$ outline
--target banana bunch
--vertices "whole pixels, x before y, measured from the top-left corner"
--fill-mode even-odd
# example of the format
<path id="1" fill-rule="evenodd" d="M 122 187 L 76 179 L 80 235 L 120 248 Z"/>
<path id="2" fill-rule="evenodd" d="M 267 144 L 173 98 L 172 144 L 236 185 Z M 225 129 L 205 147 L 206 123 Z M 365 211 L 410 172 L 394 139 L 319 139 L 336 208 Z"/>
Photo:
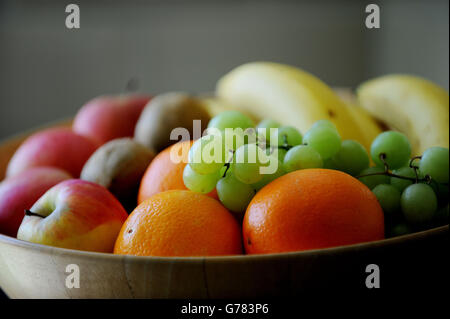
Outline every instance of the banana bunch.
<path id="1" fill-rule="evenodd" d="M 235 108 L 230 104 L 230 103 L 224 100 L 212 95 L 200 95 L 196 97 L 200 100 L 200 101 L 203 106 L 203 108 L 207 111 L 211 118 L 215 116 L 224 111 L 230 110 Z"/>
<path id="2" fill-rule="evenodd" d="M 242 65 L 231 71 L 220 79 L 216 88 L 216 93 L 219 99 L 252 116 L 258 120 L 266 118 L 270 118 L 284 125 L 294 126 L 304 134 L 317 120 L 327 119 L 333 122 L 338 129 L 343 139 L 353 139 L 358 141 L 368 149 L 372 141 L 381 131 L 377 122 L 362 109 L 352 103 L 346 103 L 330 88 L 320 80 L 314 76 L 297 68 L 281 64 L 266 62 L 256 62 Z"/>
<path id="3" fill-rule="evenodd" d="M 449 96 L 448 92 L 436 85 L 424 79 L 418 77 L 407 75 L 388 75 L 365 82 L 357 88 L 357 97 L 360 105 L 375 118 L 383 122 L 390 128 L 403 132 L 409 139 L 412 145 L 413 155 L 421 155 L 423 151 L 432 146 L 436 146 L 449 147 Z"/>

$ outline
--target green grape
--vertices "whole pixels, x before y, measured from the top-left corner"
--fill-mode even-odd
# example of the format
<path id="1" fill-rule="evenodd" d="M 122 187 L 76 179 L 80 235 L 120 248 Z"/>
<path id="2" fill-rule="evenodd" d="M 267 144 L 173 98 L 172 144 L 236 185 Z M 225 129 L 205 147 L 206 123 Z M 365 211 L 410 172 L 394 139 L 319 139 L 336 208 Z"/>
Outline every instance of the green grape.
<path id="1" fill-rule="evenodd" d="M 390 233 L 391 237 L 393 237 L 400 236 L 408 234 L 412 232 L 412 230 L 407 224 L 401 223 L 399 224 L 398 224 L 392 228 Z"/>
<path id="2" fill-rule="evenodd" d="M 418 168 L 420 165 L 420 158 L 416 158 L 418 157 L 414 158 L 408 159 L 407 163 L 403 166 L 407 166 L 409 167 L 410 165 L 414 166 Z"/>
<path id="3" fill-rule="evenodd" d="M 267 155 L 267 148 L 266 150 L 262 150 L 262 156 L 261 167 L 260 171 L 264 178 L 265 175 L 271 175 L 276 173 L 281 166 L 282 169 L 283 165 L 282 162 L 280 162 L 276 153 Z"/>
<path id="4" fill-rule="evenodd" d="M 370 189 L 374 189 L 377 185 L 382 184 L 389 184 L 390 180 L 390 177 L 385 175 L 374 175 L 370 176 L 366 176 L 357 178 Z M 384 169 L 380 167 L 371 167 L 362 171 L 359 175 L 361 176 L 369 174 L 377 173 L 381 173 L 384 172 Z"/>
<path id="5" fill-rule="evenodd" d="M 332 158 L 327 158 L 329 159 L 324 160 L 323 164 L 323 168 L 329 169 L 338 170 L 336 163 L 334 162 Z"/>
<path id="6" fill-rule="evenodd" d="M 261 121 L 260 121 L 256 127 L 259 128 L 279 128 L 281 125 L 277 122 L 271 119 L 265 119 Z"/>
<path id="7" fill-rule="evenodd" d="M 222 131 L 222 135 L 224 148 L 224 153 L 225 151 L 227 155 L 226 159 L 229 160 L 229 155 L 232 155 L 235 150 L 245 144 L 245 134 L 243 130 L 241 129 L 228 129 L 228 128 L 224 130 L 226 131 Z"/>
<path id="8" fill-rule="evenodd" d="M 282 148 L 278 148 L 277 153 L 278 161 L 279 159 L 280 163 L 283 163 L 284 161 L 285 155 L 286 155 L 288 150 Z"/>
<path id="9" fill-rule="evenodd" d="M 294 127 L 290 126 L 282 126 L 275 132 L 270 132 L 276 134 L 271 134 L 270 140 L 272 141 L 270 145 L 277 146 L 281 146 L 286 144 L 290 146 L 300 145 L 302 142 L 302 136 L 300 132 Z"/>
<path id="10" fill-rule="evenodd" d="M 248 184 L 252 184 L 257 182 L 262 179 L 261 169 L 264 165 L 268 163 L 269 158 L 262 149 L 255 144 L 247 144 L 240 147 L 236 150 L 233 162 L 233 172 L 236 178 L 242 182 Z"/>
<path id="11" fill-rule="evenodd" d="M 423 174 L 431 176 L 431 178 L 439 183 L 449 183 L 449 149 L 441 147 L 431 147 L 424 152 L 420 161 L 419 168 Z"/>
<path id="12" fill-rule="evenodd" d="M 257 128 L 258 132 L 266 139 L 269 144 L 270 142 L 270 129 L 273 128 L 279 128 L 280 126 L 281 125 L 277 122 L 273 120 L 269 119 L 265 119 L 260 122 L 259 123 L 256 128 Z"/>
<path id="13" fill-rule="evenodd" d="M 194 171 L 189 164 L 185 166 L 183 173 L 183 179 L 185 186 L 189 189 L 193 191 L 198 192 L 205 194 L 211 192 L 215 187 L 220 177 L 219 170 L 214 173 L 205 175 L 199 174 Z"/>
<path id="14" fill-rule="evenodd" d="M 245 144 L 253 144 L 258 141 L 258 137 L 254 128 L 248 128 L 244 130 L 240 128 L 226 128 L 225 130 L 221 131 L 215 128 L 207 128 L 207 134 L 211 131 L 216 135 L 220 135 L 224 144 L 224 149 L 228 152 L 233 151 Z"/>
<path id="15" fill-rule="evenodd" d="M 323 168 L 323 161 L 319 153 L 313 148 L 309 146 L 305 145 L 297 145 L 289 150 L 286 155 L 284 159 L 283 165 L 286 172 L 291 172 L 297 170 L 309 168 Z"/>
<path id="16" fill-rule="evenodd" d="M 225 164 L 219 171 L 219 175 L 220 177 L 224 177 L 226 172 L 226 176 L 227 175 L 232 173 L 232 168 L 231 164 L 228 168 Z"/>
<path id="17" fill-rule="evenodd" d="M 266 149 L 266 154 L 270 156 L 271 155 L 277 156 L 278 159 L 280 163 L 282 163 L 287 152 L 287 150 L 283 148 L 273 147 L 275 146 L 271 146 L 267 148 Z"/>
<path id="18" fill-rule="evenodd" d="M 379 184 L 372 190 L 379 202 L 386 216 L 393 216 L 399 212 L 401 208 L 400 200 L 401 198 L 401 194 L 398 189 L 391 185 L 385 184 Z"/>
<path id="19" fill-rule="evenodd" d="M 251 184 L 255 190 L 258 191 L 271 182 L 276 179 L 282 176 L 286 173 L 284 169 L 283 165 L 281 161 L 279 161 L 277 157 L 271 158 L 271 159 L 275 161 L 276 161 L 274 165 L 276 165 L 276 170 L 274 173 L 270 174 L 263 174 L 263 176 L 261 180 L 256 183 Z"/>
<path id="20" fill-rule="evenodd" d="M 231 110 L 229 111 L 225 111 L 220 113 L 211 119 L 208 124 L 208 128 L 216 128 L 220 130 L 224 130 L 227 128 L 237 128 L 246 129 L 254 126 L 253 122 L 250 118 L 238 111 Z"/>
<path id="21" fill-rule="evenodd" d="M 436 195 L 438 200 L 438 203 L 447 203 L 449 198 L 448 199 L 449 193 L 449 186 L 445 184 L 438 183 L 434 180 L 432 178 L 431 182 L 423 181 L 421 183 L 427 184 L 432 188 Z"/>
<path id="22" fill-rule="evenodd" d="M 251 186 L 240 181 L 236 179 L 234 175 L 227 172 L 227 175 L 218 181 L 216 187 L 219 198 L 223 205 L 228 209 L 234 212 L 244 212 L 251 200 L 255 194 L 255 192 Z"/>
<path id="23" fill-rule="evenodd" d="M 404 217 L 407 222 L 415 224 L 420 223 L 424 223 L 428 222 L 432 220 L 437 209 L 437 199 L 435 194 L 433 190 L 429 185 L 421 183 L 413 184 L 407 187 L 403 192 L 401 196 L 401 206 Z"/>
<path id="24" fill-rule="evenodd" d="M 336 126 L 335 125 L 335 124 L 330 121 L 326 119 L 321 119 L 323 120 L 319 120 L 314 123 L 311 128 L 321 127 L 325 127 L 333 129 L 337 131 L 338 131 Z"/>
<path id="25" fill-rule="evenodd" d="M 325 160 L 335 155 L 339 150 L 341 146 L 341 138 L 339 134 L 335 129 L 325 126 L 319 126 L 309 129 L 303 139 L 304 144 L 308 145 L 318 151 L 322 158 Z"/>
<path id="26" fill-rule="evenodd" d="M 390 183 L 395 187 L 401 192 L 407 187 L 413 183 L 413 181 L 411 180 L 398 178 L 396 177 L 390 177 Z M 393 174 L 400 176 L 412 178 L 416 178 L 416 175 L 414 169 L 408 166 L 404 166 L 404 167 L 399 168 L 392 171 Z"/>
<path id="27" fill-rule="evenodd" d="M 248 128 L 244 130 L 244 144 L 253 144 L 258 143 L 265 144 L 266 142 L 264 138 L 261 137 L 263 136 L 258 135 L 258 133 L 255 128 Z"/>
<path id="28" fill-rule="evenodd" d="M 344 140 L 341 145 L 341 147 L 337 153 L 332 157 L 333 162 L 337 170 L 345 172 L 353 176 L 357 176 L 361 171 L 369 167 L 370 160 L 368 154 L 366 150 L 359 142 L 352 140 Z"/>
<path id="29" fill-rule="evenodd" d="M 371 155 L 373 162 L 379 166 L 384 166 L 383 162 L 380 158 L 381 153 L 385 155 L 385 161 L 388 165 L 390 169 L 395 169 L 401 167 L 405 165 L 409 159 L 411 155 L 411 147 L 409 142 L 406 136 L 400 132 L 392 131 L 387 131 L 378 135 L 372 143 L 371 146 Z"/>
<path id="30" fill-rule="evenodd" d="M 201 174 L 211 174 L 219 170 L 225 163 L 227 154 L 223 150 L 224 145 L 222 139 L 222 135 L 207 135 L 195 141 L 189 151 L 188 157 L 188 161 L 191 167 L 196 173 Z"/>

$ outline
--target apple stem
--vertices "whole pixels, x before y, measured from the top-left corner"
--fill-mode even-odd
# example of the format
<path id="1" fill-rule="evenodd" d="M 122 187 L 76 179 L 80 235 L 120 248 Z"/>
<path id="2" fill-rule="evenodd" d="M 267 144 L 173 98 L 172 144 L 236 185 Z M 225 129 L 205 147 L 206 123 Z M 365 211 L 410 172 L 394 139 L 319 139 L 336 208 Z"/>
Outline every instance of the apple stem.
<path id="1" fill-rule="evenodd" d="M 138 90 L 139 86 L 139 79 L 136 77 L 131 77 L 126 84 L 125 92 L 134 92 Z"/>
<path id="2" fill-rule="evenodd" d="M 26 209 L 25 211 L 25 215 L 28 216 L 33 216 L 43 218 L 45 218 L 45 216 L 40 215 L 36 213 L 32 212 L 31 211 Z"/>

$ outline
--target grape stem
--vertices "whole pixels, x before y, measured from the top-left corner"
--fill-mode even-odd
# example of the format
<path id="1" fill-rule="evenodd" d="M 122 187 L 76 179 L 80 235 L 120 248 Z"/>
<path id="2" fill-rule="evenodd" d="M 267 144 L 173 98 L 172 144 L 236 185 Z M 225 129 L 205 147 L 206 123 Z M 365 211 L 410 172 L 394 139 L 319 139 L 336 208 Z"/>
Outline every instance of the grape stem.
<path id="1" fill-rule="evenodd" d="M 387 174 L 389 171 L 389 167 L 387 161 L 386 163 L 386 159 L 387 155 L 385 153 L 381 153 L 379 156 L 381 161 L 382 161 L 384 166 L 384 170 Z"/>
<path id="2" fill-rule="evenodd" d="M 430 176 L 429 175 L 425 175 L 425 177 L 421 179 L 419 178 L 417 170 L 418 168 L 417 166 L 413 165 L 414 160 L 419 159 L 422 157 L 420 156 L 416 156 L 412 158 L 411 159 L 409 165 L 412 169 L 413 168 L 416 176 L 414 178 L 405 176 L 398 175 L 391 172 L 389 172 L 389 166 L 387 162 L 386 161 L 386 155 L 385 153 L 381 153 L 379 157 L 381 158 L 379 159 L 383 162 L 384 168 L 384 172 L 380 172 L 365 174 L 357 176 L 357 178 L 360 178 L 368 176 L 382 175 L 413 181 L 411 182 L 418 183 L 424 181 L 428 184 L 430 184 L 432 180 Z"/>
<path id="3" fill-rule="evenodd" d="M 414 165 L 414 160 L 423 158 L 420 156 L 414 156 L 416 157 L 412 157 L 409 163 L 410 168 L 413 168 L 416 178 L 416 183 L 417 183 L 419 179 L 418 172 L 418 166 Z"/>
<path id="4" fill-rule="evenodd" d="M 280 149 L 283 149 L 287 151 L 293 147 L 294 146 L 289 145 L 287 139 L 287 134 L 284 134 L 283 137 L 283 145 L 280 146 L 276 146 Z"/>
<path id="5" fill-rule="evenodd" d="M 276 146 L 276 148 L 281 149 L 283 149 L 287 151 L 291 149 L 294 146 L 289 145 L 287 142 L 287 136 L 285 133 L 283 136 L 283 144 L 281 145 Z M 256 143 L 257 146 L 259 146 L 259 143 Z M 271 147 L 272 149 L 272 146 Z"/>
<path id="6" fill-rule="evenodd" d="M 226 168 L 223 174 L 222 178 L 224 178 L 226 175 L 230 167 L 230 163 L 225 163 L 225 165 L 224 165 Z"/>
<path id="7" fill-rule="evenodd" d="M 429 175 L 426 175 L 425 178 L 420 179 L 403 176 L 391 173 L 392 172 L 375 172 L 377 173 L 373 173 L 365 174 L 357 176 L 357 178 L 363 178 L 361 177 L 380 175 L 384 175 L 401 179 L 409 180 L 414 182 L 417 183 L 422 181 L 426 181 L 427 183 L 432 180 L 429 177 L 428 179 Z"/>
<path id="8" fill-rule="evenodd" d="M 230 158 L 227 163 L 224 164 L 224 165 L 226 168 L 224 173 L 222 177 L 225 177 L 231 165 L 232 159 L 233 161 L 234 150 L 229 150 L 229 151 L 231 154 Z"/>
<path id="9" fill-rule="evenodd" d="M 423 157 L 421 156 L 415 156 L 411 158 L 409 165 L 411 168 L 418 168 L 417 166 L 413 165 L 415 160 L 417 159 L 421 159 Z"/>
<path id="10" fill-rule="evenodd" d="M 291 149 L 293 146 L 291 146 L 287 144 L 282 144 L 284 145 L 278 146 L 279 149 L 283 149 L 287 151 Z"/>

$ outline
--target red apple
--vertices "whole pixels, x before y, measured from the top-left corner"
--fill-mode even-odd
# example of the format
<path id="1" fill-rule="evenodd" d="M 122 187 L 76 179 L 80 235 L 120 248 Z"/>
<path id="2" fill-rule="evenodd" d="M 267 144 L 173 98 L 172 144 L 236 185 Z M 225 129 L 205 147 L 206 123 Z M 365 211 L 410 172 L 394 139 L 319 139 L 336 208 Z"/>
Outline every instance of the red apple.
<path id="1" fill-rule="evenodd" d="M 8 177 L 18 174 L 32 167 L 47 166 L 60 168 L 68 172 L 74 177 L 79 177 L 81 171 L 85 163 L 91 155 L 97 148 L 98 144 L 86 137 L 77 134 L 68 128 L 54 128 L 41 131 L 31 136 L 23 142 L 11 159 L 8 165 L 6 175 Z"/>
<path id="2" fill-rule="evenodd" d="M 118 96 L 101 96 L 90 101 L 80 109 L 75 118 L 73 125 L 73 130 L 79 134 L 87 136 L 96 140 L 101 144 L 103 144 L 113 139 L 125 137 L 133 137 L 135 126 L 144 107 L 150 99 L 150 96 L 130 95 L 122 95 Z"/>
<path id="3" fill-rule="evenodd" d="M 67 172 L 56 168 L 46 167 L 36 167 L 7 179 L 0 183 L 0 233 L 15 237 L 24 216 L 25 209 L 29 209 L 48 189 L 62 181 L 72 178 Z"/>
<path id="4" fill-rule="evenodd" d="M 27 212 L 18 231 L 17 238 L 23 240 L 46 245 L 81 250 L 104 252 L 112 252 L 116 238 L 122 226 L 128 215 L 118 200 L 105 188 L 97 184 L 77 179 L 71 179 L 60 183 L 48 190 Z"/>

